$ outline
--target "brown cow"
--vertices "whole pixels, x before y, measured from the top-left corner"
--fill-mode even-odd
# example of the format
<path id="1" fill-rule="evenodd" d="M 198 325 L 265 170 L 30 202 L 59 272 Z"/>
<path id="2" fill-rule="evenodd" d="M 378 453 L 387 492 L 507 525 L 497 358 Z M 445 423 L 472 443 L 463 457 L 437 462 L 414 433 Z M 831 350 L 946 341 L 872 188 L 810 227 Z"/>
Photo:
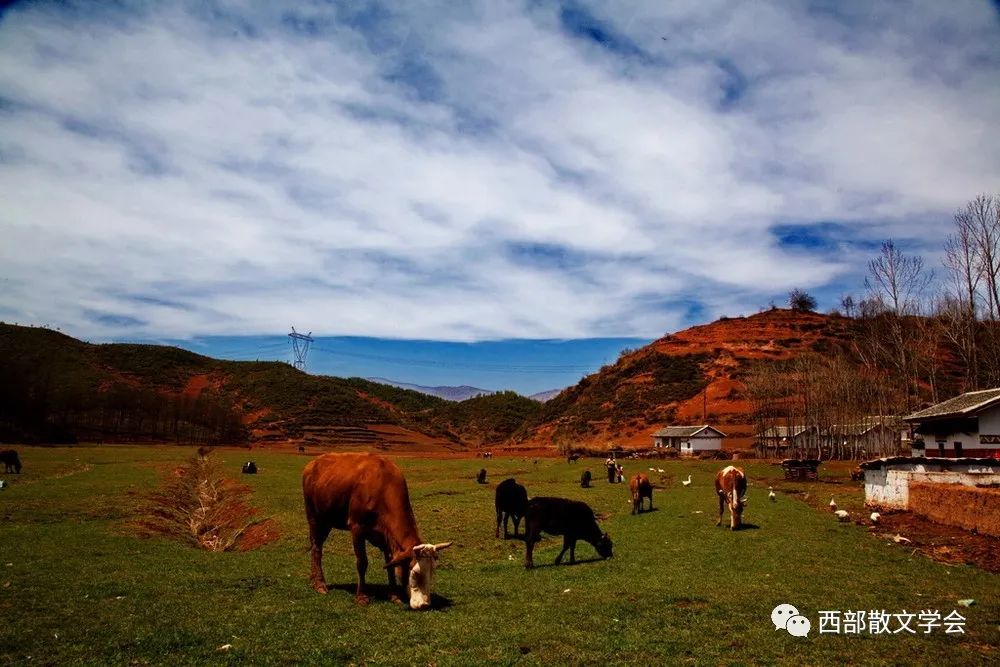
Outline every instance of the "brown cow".
<path id="1" fill-rule="evenodd" d="M 406 482 L 400 469 L 392 462 L 376 454 L 344 453 L 330 453 L 316 458 L 306 465 L 303 474 L 303 489 L 311 546 L 311 582 L 314 589 L 325 594 L 328 590 L 322 567 L 323 544 L 332 528 L 350 531 L 355 554 L 358 579 L 356 601 L 364 605 L 369 599 L 364 592 L 367 567 L 366 541 L 383 552 L 389 583 L 391 600 L 398 601 L 396 577 L 408 576 L 409 606 L 414 609 L 428 609 L 431 605 L 431 595 L 438 552 L 450 546 L 451 542 L 436 544 L 424 543 L 420 537 L 410 502 Z"/>
<path id="2" fill-rule="evenodd" d="M 746 498 L 747 484 L 746 478 L 742 469 L 732 466 L 728 466 L 717 473 L 715 480 L 715 487 L 719 502 L 719 518 L 717 522 L 717 526 L 721 525 L 724 509 L 727 504 L 731 515 L 731 529 L 735 530 L 741 527 L 743 509 L 748 502 Z"/>
<path id="3" fill-rule="evenodd" d="M 638 473 L 630 479 L 630 487 L 632 506 L 632 514 L 642 513 L 642 502 L 643 498 L 649 498 L 649 510 L 653 510 L 653 490 L 651 484 L 647 475 L 643 473 Z"/>

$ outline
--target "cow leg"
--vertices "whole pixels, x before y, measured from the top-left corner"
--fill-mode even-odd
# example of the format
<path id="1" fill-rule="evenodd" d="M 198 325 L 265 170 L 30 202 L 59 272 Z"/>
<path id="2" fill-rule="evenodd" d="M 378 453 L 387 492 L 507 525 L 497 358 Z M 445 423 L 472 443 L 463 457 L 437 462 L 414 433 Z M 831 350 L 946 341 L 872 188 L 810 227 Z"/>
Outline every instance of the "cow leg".
<path id="1" fill-rule="evenodd" d="M 499 532 L 501 523 L 503 520 L 504 514 L 501 510 L 497 510 L 496 515 L 496 523 L 495 538 L 499 538 Z M 506 524 L 505 526 L 505 538 L 506 536 Z"/>
<path id="2" fill-rule="evenodd" d="M 540 534 L 540 526 L 526 520 L 526 529 L 525 536 L 526 554 L 525 567 L 529 569 L 533 567 L 533 550 L 534 544 L 538 541 Z"/>
<path id="3" fill-rule="evenodd" d="M 555 560 L 555 564 L 560 564 L 565 553 L 565 552 L 571 548 L 571 542 L 568 537 L 564 537 L 563 547 L 561 551 Z M 572 554 L 571 556 L 571 562 L 572 560 Z"/>
<path id="4" fill-rule="evenodd" d="M 401 586 L 404 581 L 403 567 L 386 567 L 389 589 L 389 601 L 402 604 L 401 594 L 402 590 Z M 386 545 L 382 550 L 386 565 L 391 562 L 392 558 L 391 552 Z M 397 584 L 397 569 L 399 573 L 400 582 Z"/>
<path id="5" fill-rule="evenodd" d="M 321 524 L 311 516 L 307 516 L 309 526 L 310 548 L 311 560 L 310 581 L 313 588 L 319 593 L 326 594 L 328 590 L 322 567 L 323 545 L 330 532 L 330 528 Z"/>
<path id="6" fill-rule="evenodd" d="M 504 539 L 509 538 L 509 522 L 511 517 L 509 513 L 505 511 L 504 514 L 503 525 L 504 523 Z"/>
<path id="7" fill-rule="evenodd" d="M 723 496 L 720 492 L 718 495 L 719 505 L 719 515 L 718 520 L 716 525 L 721 526 L 722 519 L 724 511 L 724 500 Z"/>
<path id="8" fill-rule="evenodd" d="M 368 559 L 366 550 L 365 537 L 363 531 L 355 526 L 352 530 L 352 541 L 356 559 L 356 566 L 358 578 L 358 584 L 356 594 L 356 602 L 362 605 L 367 604 L 369 600 L 368 596 L 364 593 L 365 581 L 365 577 L 368 565 Z"/>
<path id="9" fill-rule="evenodd" d="M 514 525 L 514 536 L 516 539 L 519 535 L 519 525 L 521 521 L 522 517 L 515 515 L 513 519 Z"/>
<path id="10" fill-rule="evenodd" d="M 570 540 L 570 564 L 575 564 L 575 553 L 576 539 Z"/>

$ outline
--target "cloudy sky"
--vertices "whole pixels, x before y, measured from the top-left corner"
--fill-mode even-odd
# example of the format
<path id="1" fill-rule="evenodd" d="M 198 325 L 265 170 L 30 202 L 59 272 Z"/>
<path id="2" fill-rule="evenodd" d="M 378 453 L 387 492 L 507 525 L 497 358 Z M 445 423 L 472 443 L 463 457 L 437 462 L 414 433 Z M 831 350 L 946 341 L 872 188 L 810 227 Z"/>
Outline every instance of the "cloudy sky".
<path id="1" fill-rule="evenodd" d="M 795 287 L 809 289 L 829 308 L 840 293 L 859 289 L 865 260 L 886 237 L 935 263 L 953 211 L 981 192 L 1000 192 L 1000 11 L 990 2 L 593 2 L 375 3 L 347 0 L 278 8 L 285 3 L 19 3 L 0 14 L 0 320 L 49 325 L 89 339 L 172 338 L 285 333 L 290 325 L 326 335 L 459 341 L 626 337 L 649 338 L 724 314 L 751 313 Z"/>

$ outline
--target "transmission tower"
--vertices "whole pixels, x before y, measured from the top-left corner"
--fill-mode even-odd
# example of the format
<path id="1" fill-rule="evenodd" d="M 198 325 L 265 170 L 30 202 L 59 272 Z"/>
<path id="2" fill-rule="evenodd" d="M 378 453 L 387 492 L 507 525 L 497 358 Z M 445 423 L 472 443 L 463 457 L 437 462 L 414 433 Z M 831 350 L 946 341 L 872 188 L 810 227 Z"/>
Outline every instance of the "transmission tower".
<path id="1" fill-rule="evenodd" d="M 295 331 L 293 325 L 292 332 L 288 335 L 291 340 L 293 352 L 295 358 L 293 364 L 294 367 L 304 372 L 306 371 L 306 359 L 310 346 L 313 341 L 310 333 L 304 335 Z"/>

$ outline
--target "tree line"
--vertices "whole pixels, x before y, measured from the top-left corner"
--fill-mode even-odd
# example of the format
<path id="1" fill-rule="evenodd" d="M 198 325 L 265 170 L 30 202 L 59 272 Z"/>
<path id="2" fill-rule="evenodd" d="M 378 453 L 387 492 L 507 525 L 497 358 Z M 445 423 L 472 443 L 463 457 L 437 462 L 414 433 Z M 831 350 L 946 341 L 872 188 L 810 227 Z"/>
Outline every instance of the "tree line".
<path id="1" fill-rule="evenodd" d="M 1000 386 L 1000 195 L 980 195 L 954 214 L 952 230 L 945 243 L 940 274 L 926 265 L 922 257 L 905 253 L 892 239 L 883 242 L 878 253 L 868 261 L 863 294 L 841 296 L 840 307 L 831 314 L 848 317 L 850 336 L 822 353 L 810 352 L 787 362 L 762 362 L 750 368 L 744 381 L 761 454 L 768 455 L 818 456 L 824 458 L 859 458 L 900 453 L 902 425 L 899 417 L 962 392 Z M 788 295 L 791 308 L 812 311 L 817 302 L 798 288 Z"/>
<path id="2" fill-rule="evenodd" d="M 115 381 L 97 391 L 84 382 L 74 382 L 69 378 L 12 359 L 0 365 L 0 440 L 50 443 L 150 441 L 166 442 L 235 443 L 246 441 L 248 434 L 239 412 L 226 397 L 205 391 L 195 397 L 177 393 L 167 393 Z"/>

